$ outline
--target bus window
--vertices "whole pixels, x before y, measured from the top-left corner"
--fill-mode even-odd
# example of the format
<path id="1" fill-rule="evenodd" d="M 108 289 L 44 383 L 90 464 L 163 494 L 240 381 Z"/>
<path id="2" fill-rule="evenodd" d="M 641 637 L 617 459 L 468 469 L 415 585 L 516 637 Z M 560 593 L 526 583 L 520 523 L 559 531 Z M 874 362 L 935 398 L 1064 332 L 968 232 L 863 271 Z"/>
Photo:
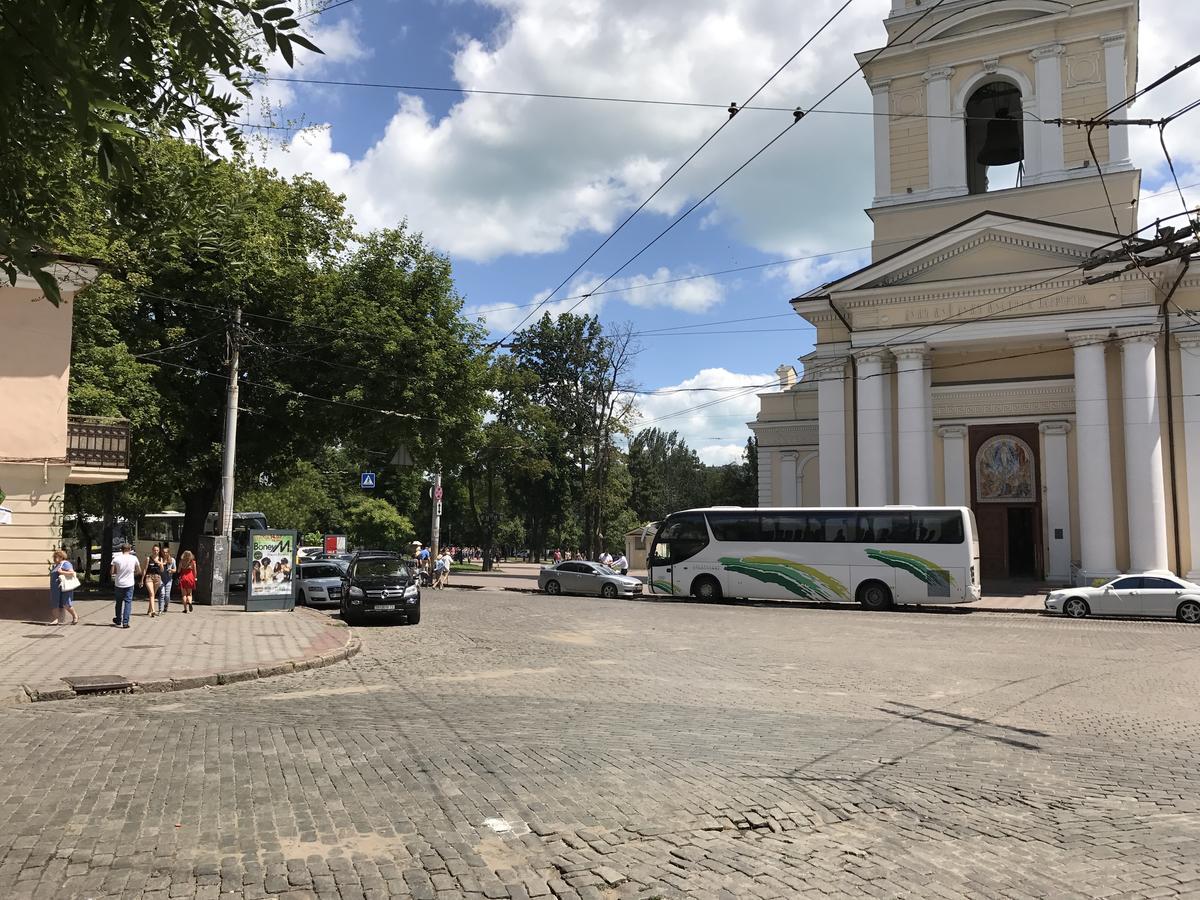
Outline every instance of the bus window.
<path id="1" fill-rule="evenodd" d="M 809 517 L 816 520 L 814 524 L 815 540 L 827 542 L 854 542 L 858 540 L 858 516 L 852 513 L 841 512 L 814 513 Z"/>
<path id="2" fill-rule="evenodd" d="M 768 512 L 762 516 L 761 521 L 762 540 L 769 542 L 782 542 L 801 541 L 805 540 L 805 532 L 808 517 L 801 513 L 772 513 Z"/>
<path id="3" fill-rule="evenodd" d="M 719 541 L 760 543 L 764 538 L 760 518 L 756 513 L 738 512 L 718 512 L 708 514 L 708 519 L 714 538 Z"/>
<path id="4" fill-rule="evenodd" d="M 659 564 L 669 564 L 681 562 L 694 556 L 706 547 L 709 539 L 704 517 L 702 513 L 685 513 L 669 517 L 658 536 L 654 552 L 654 561 Z"/>
<path id="5" fill-rule="evenodd" d="M 958 544 L 964 542 L 963 513 L 958 510 L 935 510 L 931 511 L 913 513 L 913 519 L 915 536 L 912 540 L 925 543 Z"/>
<path id="6" fill-rule="evenodd" d="M 905 543 L 914 541 L 912 516 L 908 512 L 874 511 L 859 515 L 859 528 L 858 541 L 866 543 Z"/>

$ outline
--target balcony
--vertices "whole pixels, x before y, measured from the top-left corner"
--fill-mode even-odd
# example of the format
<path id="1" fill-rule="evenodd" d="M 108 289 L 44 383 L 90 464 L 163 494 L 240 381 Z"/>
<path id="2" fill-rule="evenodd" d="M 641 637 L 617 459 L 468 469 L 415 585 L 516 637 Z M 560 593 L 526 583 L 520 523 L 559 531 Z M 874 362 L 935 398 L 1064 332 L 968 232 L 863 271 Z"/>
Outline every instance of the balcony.
<path id="1" fill-rule="evenodd" d="M 130 450 L 130 428 L 128 420 L 120 418 L 68 415 L 68 427 L 67 458 L 74 468 L 110 470 L 114 469 L 127 470 L 129 466 Z"/>

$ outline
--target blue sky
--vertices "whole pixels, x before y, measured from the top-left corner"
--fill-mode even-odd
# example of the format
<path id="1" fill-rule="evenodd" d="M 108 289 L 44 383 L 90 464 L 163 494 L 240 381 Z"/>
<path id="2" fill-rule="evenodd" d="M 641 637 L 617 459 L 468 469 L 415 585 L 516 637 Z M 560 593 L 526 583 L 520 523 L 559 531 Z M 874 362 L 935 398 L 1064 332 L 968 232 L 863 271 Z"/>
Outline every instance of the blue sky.
<path id="1" fill-rule="evenodd" d="M 271 82 L 260 93 L 278 120 L 299 120 L 315 129 L 283 136 L 266 157 L 284 173 L 311 172 L 347 194 L 351 210 L 364 228 L 391 225 L 404 218 L 453 260 L 457 285 L 471 315 L 481 315 L 499 338 L 527 311 L 502 308 L 540 301 L 724 119 L 724 111 Z M 747 390 L 811 348 L 812 332 L 786 305 L 789 297 L 864 263 L 871 230 L 863 209 L 872 200 L 871 125 L 868 90 L 858 76 L 826 105 L 840 114 L 809 117 L 606 287 L 619 289 L 580 306 L 610 324 L 631 323 L 642 336 L 635 377 L 643 388 L 739 388 L 735 391 L 667 394 L 642 400 L 642 422 L 677 428 L 711 463 L 736 459 L 758 402 Z M 319 79 L 488 88 L 726 103 L 744 99 L 841 5 L 830 0 L 781 5 L 777 0 L 692 0 L 651 4 L 629 0 L 356 0 L 305 22 L 326 56 L 308 59 L 292 73 L 276 60 L 271 74 Z M 586 292 L 786 125 L 790 114 L 745 111 L 546 308 L 555 313 L 571 305 L 560 298 Z M 805 106 L 855 68 L 852 52 L 881 45 L 888 0 L 857 0 L 755 101 L 767 106 Z M 1200 20 L 1191 28 L 1155 28 L 1169 0 L 1147 0 L 1142 7 L 1142 81 L 1185 57 Z M 1141 134 L 1133 145 L 1148 166 L 1146 189 L 1159 190 L 1167 174 Z M 623 288 L 797 257 L 797 262 L 627 291 Z M 1180 129 L 1178 160 L 1184 179 L 1200 180 L 1195 146 Z M 1162 98 L 1163 106 L 1200 89 L 1193 79 Z M 687 413 L 687 409 L 724 396 L 729 400 Z"/>

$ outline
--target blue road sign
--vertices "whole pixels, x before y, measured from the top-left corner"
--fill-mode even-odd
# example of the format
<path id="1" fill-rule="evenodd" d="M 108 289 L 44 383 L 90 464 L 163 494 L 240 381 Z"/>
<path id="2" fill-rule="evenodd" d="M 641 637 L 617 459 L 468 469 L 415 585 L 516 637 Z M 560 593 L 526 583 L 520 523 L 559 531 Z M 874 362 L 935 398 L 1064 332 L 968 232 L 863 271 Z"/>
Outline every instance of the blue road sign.
<path id="1" fill-rule="evenodd" d="M 364 489 L 373 489 L 376 485 L 376 473 L 372 472 L 361 472 L 360 486 Z"/>

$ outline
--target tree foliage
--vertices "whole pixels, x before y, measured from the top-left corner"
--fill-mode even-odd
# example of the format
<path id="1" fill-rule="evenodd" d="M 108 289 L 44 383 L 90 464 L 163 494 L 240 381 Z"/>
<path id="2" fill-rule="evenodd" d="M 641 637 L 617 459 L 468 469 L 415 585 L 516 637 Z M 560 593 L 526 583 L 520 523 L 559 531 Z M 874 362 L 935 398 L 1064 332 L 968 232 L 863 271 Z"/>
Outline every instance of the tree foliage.
<path id="1" fill-rule="evenodd" d="M 250 77 L 265 70 L 261 43 L 292 65 L 296 46 L 311 52 L 322 52 L 300 33 L 296 12 L 278 0 L 0 0 L 0 267 L 13 283 L 19 271 L 32 275 L 54 303 L 59 296 L 54 280 L 45 270 L 71 237 L 70 201 L 79 196 L 79 159 L 90 159 L 101 177 L 129 183 L 139 177 L 146 136 L 170 133 L 195 137 L 212 153 L 223 143 L 242 146 L 236 120 L 244 100 L 250 96 Z"/>

